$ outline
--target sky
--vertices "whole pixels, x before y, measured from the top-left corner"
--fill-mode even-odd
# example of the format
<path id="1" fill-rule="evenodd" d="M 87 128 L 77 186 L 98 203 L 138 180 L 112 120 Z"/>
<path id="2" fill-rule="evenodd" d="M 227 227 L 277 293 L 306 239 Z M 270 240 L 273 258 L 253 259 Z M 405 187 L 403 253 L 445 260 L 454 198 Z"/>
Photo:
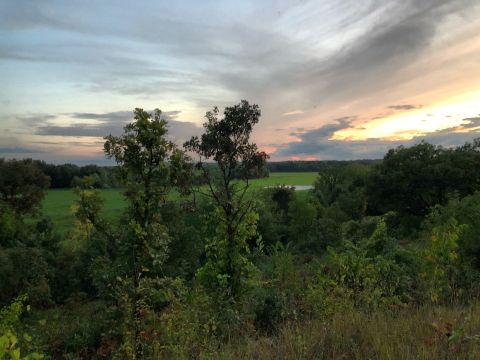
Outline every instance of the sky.
<path id="1" fill-rule="evenodd" d="M 408 146 L 424 140 L 443 146 L 457 146 L 480 136 L 480 0 L 403 0 L 209 1 L 103 1 L 1 0 L 0 9 L 0 158 L 34 158 L 56 163 L 107 163 L 102 152 L 103 135 L 119 135 L 137 107 L 150 111 L 159 107 L 169 122 L 169 136 L 180 145 L 193 135 L 201 134 L 205 113 L 216 105 L 221 109 L 245 99 L 260 106 L 263 115 L 253 134 L 253 141 L 274 160 L 341 160 L 381 158 L 388 149 L 402 145 Z"/>

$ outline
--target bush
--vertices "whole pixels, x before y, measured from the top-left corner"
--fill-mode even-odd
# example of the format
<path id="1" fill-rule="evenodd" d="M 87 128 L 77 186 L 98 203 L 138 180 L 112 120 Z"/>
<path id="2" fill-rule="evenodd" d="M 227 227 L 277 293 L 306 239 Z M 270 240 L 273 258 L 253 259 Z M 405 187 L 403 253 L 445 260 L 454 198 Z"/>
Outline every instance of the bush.
<path id="1" fill-rule="evenodd" d="M 0 310 L 0 359 L 20 359 L 29 360 L 42 359 L 43 357 L 39 352 L 30 352 L 29 348 L 32 348 L 32 337 L 26 333 L 19 335 L 18 330 L 20 326 L 20 316 L 26 308 L 27 312 L 30 308 L 24 305 L 28 296 L 20 296 L 9 305 L 1 309 Z"/>

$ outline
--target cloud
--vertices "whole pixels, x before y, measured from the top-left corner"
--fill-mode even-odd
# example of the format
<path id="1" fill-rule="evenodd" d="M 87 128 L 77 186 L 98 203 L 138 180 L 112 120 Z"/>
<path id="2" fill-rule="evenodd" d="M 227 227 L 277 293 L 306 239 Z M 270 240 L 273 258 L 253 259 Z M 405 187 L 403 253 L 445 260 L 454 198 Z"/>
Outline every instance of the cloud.
<path id="1" fill-rule="evenodd" d="M 292 142 L 284 146 L 280 145 L 278 151 L 273 154 L 274 158 L 314 156 L 320 160 L 341 159 L 359 159 L 382 158 L 388 149 L 402 145 L 411 146 L 423 140 L 434 144 L 448 147 L 457 146 L 480 136 L 480 117 L 477 117 L 464 119 L 465 123 L 456 127 L 449 128 L 414 137 L 409 140 L 402 140 L 394 141 L 386 139 L 346 140 L 332 140 L 331 138 L 335 132 L 350 127 L 351 117 L 346 117 L 347 120 L 339 121 L 335 124 L 328 124 L 316 129 L 308 130 L 302 133 L 293 134 L 299 138 L 300 142 Z"/>
<path id="2" fill-rule="evenodd" d="M 398 105 L 391 105 L 387 107 L 388 109 L 397 110 L 409 110 L 418 109 L 422 108 L 422 105 L 403 104 L 402 104 Z"/>
<path id="3" fill-rule="evenodd" d="M 123 126 L 133 120 L 133 113 L 129 111 L 114 111 L 116 112 L 93 113 L 84 112 L 49 114 L 33 114 L 13 116 L 13 119 L 20 121 L 29 126 L 33 137 L 27 140 L 8 137 L 0 137 L 0 156 L 11 157 L 32 157 L 50 162 L 59 163 L 70 162 L 80 164 L 87 164 L 91 163 L 111 165 L 111 161 L 104 158 L 102 150 L 103 144 L 103 137 L 110 134 L 118 136 L 123 133 Z M 180 146 L 193 135 L 199 135 L 203 129 L 191 122 L 176 120 L 182 113 L 178 110 L 162 112 L 162 117 L 167 121 L 168 137 Z M 58 125 L 67 118 L 70 123 Z"/>
<path id="4" fill-rule="evenodd" d="M 469 118 L 464 119 L 464 121 L 467 121 L 467 123 L 460 126 L 461 129 L 469 129 L 473 128 L 480 127 L 480 115 L 479 117 L 475 117 Z"/>
<path id="5" fill-rule="evenodd" d="M 0 156 L 3 154 L 32 154 L 41 153 L 45 151 L 43 151 L 37 148 L 21 147 L 0 147 Z"/>
<path id="6" fill-rule="evenodd" d="M 33 126 L 40 125 L 51 120 L 55 119 L 57 117 L 54 115 L 36 114 L 34 115 L 26 115 L 16 116 L 16 119 L 20 120 L 23 123 L 29 126 Z"/>
<path id="7" fill-rule="evenodd" d="M 35 135 L 48 136 L 77 137 L 103 137 L 110 134 L 117 135 L 121 134 L 126 123 L 131 122 L 133 116 L 131 111 L 116 111 L 118 112 L 98 113 L 73 113 L 68 115 L 71 119 L 78 120 L 95 120 L 95 123 L 87 122 L 83 123 L 81 122 L 65 125 L 50 124 L 49 120 L 57 117 L 53 115 L 48 115 L 36 117 L 28 117 L 29 121 L 34 122 L 37 126 L 35 131 Z M 162 112 L 162 117 L 168 121 L 169 136 L 175 141 L 184 141 L 193 135 L 197 135 L 201 130 L 195 123 L 175 120 L 182 111 L 170 111 Z"/>
<path id="8" fill-rule="evenodd" d="M 279 1 L 267 6 L 257 1 L 247 0 L 241 3 L 232 1 L 170 4 L 165 2 L 124 0 L 121 7 L 109 2 L 17 0 L 0 2 L 0 55 L 0 62 L 6 65 L 0 75 L 14 96 L 8 108 L 24 108 L 26 99 L 39 99 L 28 104 L 28 112 L 51 112 L 48 106 L 70 114 L 25 115 L 22 121 L 32 131 L 25 136 L 100 137 L 110 133 L 119 134 L 124 124 L 131 119 L 131 111 L 101 112 L 105 103 L 123 105 L 120 110 L 147 98 L 148 105 L 160 98 L 168 104 L 181 104 L 183 110 L 200 118 L 206 110 L 216 104 L 220 107 L 246 97 L 261 105 L 263 116 L 258 128 L 272 136 L 266 142 L 282 142 L 281 134 L 271 129 L 292 129 L 303 127 L 311 130 L 296 130 L 291 135 L 299 137 L 300 143 L 279 145 L 279 152 L 300 152 L 303 145 L 309 144 L 314 151 L 316 139 L 323 139 L 318 145 L 325 147 L 324 156 L 355 156 L 360 152 L 368 153 L 365 142 L 351 148 L 342 142 L 331 148 L 332 140 L 324 139 L 350 122 L 322 125 L 319 117 L 332 119 L 343 113 L 378 114 L 377 120 L 396 111 L 412 110 L 421 106 L 409 103 L 417 101 L 427 106 L 431 103 L 417 95 L 448 92 L 423 80 L 445 69 L 433 66 L 427 60 L 438 59 L 438 64 L 455 70 L 455 76 L 469 73 L 460 61 L 468 58 L 469 65 L 478 53 L 478 47 L 469 52 L 461 46 L 470 39 L 459 32 L 464 28 L 475 29 L 480 0 L 371 0 Z M 181 114 L 169 114 L 171 136 L 180 141 L 200 131 L 194 123 L 181 121 Z M 449 64 L 454 61 L 444 57 L 449 51 L 455 54 L 455 66 Z M 68 117 L 77 123 L 60 125 Z M 442 71 L 442 84 L 452 84 L 447 79 Z M 0 127 L 0 132 L 11 126 L 4 122 Z M 385 146 L 372 140 L 372 148 Z M 469 36 L 475 41 L 478 32 Z"/>
<path id="9" fill-rule="evenodd" d="M 39 29 L 72 34 L 67 40 L 59 36 L 59 41 L 20 46 L 14 43 L 6 43 L 0 52 L 0 57 L 37 62 L 64 62 L 82 65 L 90 71 L 82 73 L 85 82 L 90 83 L 92 89 L 130 94 L 148 95 L 160 91 L 194 97 L 201 87 L 212 86 L 211 93 L 207 98 L 210 104 L 227 100 L 214 97 L 223 94 L 252 98 L 268 106 L 278 106 L 277 98 L 293 99 L 299 104 L 315 105 L 326 100 L 398 83 L 395 74 L 426 50 L 446 17 L 460 12 L 465 14 L 475 4 L 476 0 L 408 0 L 401 2 L 394 0 L 374 0 L 365 5 L 353 0 L 343 2 L 327 1 L 321 5 L 316 1 L 276 4 L 271 13 L 262 12 L 262 7 L 251 1 L 244 7 L 230 4 L 208 3 L 203 6 L 180 6 L 175 8 L 155 2 L 142 4 L 142 17 L 131 17 L 129 10 L 138 10 L 138 4 L 128 1 L 123 4 L 124 11 L 106 4 L 96 5 L 92 16 L 93 8 L 85 3 L 77 4 L 73 13 L 70 6 L 54 1 L 20 1 L 4 5 L 0 28 L 11 31 Z M 299 40 L 290 30 L 293 16 L 302 20 L 304 37 Z M 327 51 L 318 44 L 329 38 L 337 38 L 343 46 L 334 46 Z M 265 23 L 251 26 L 252 16 L 261 16 Z M 110 14 L 120 21 L 103 21 L 102 14 Z M 223 13 L 214 24 L 207 18 Z M 318 17 L 326 18 L 325 24 L 318 24 Z M 345 36 L 350 32 L 355 33 L 354 37 Z M 235 19 L 227 15 L 235 13 Z M 127 20 L 129 27 L 122 25 Z M 199 99 L 203 105 L 206 99 Z"/>
<path id="10" fill-rule="evenodd" d="M 300 110 L 293 110 L 295 111 L 291 111 L 283 113 L 282 112 L 282 116 L 288 116 L 299 115 L 304 114 L 304 111 Z"/>
<path id="11" fill-rule="evenodd" d="M 257 65 L 253 68 L 249 66 L 240 67 L 235 72 L 227 70 L 212 72 L 223 86 L 229 89 L 233 89 L 244 96 L 250 96 L 273 109 L 282 108 L 282 103 L 293 102 L 305 109 L 320 105 L 326 106 L 336 100 L 350 100 L 359 97 L 370 96 L 374 93 L 397 87 L 406 82 L 411 81 L 411 77 L 401 76 L 403 70 L 411 65 L 429 50 L 439 28 L 444 24 L 443 20 L 455 14 L 464 14 L 478 2 L 465 0 L 426 0 L 422 1 L 408 0 L 404 2 L 394 1 L 372 1 L 369 14 L 362 21 L 360 6 L 354 2 L 347 4 L 329 3 L 339 12 L 350 6 L 359 12 L 345 20 L 345 27 L 350 26 L 359 33 L 352 41 L 321 56 L 297 43 L 292 43 L 290 38 L 265 38 L 272 41 L 272 51 L 257 58 Z M 326 38 L 338 36 L 346 31 L 340 27 L 323 34 Z M 325 17 L 313 10 L 312 16 Z M 253 55 L 255 50 L 244 49 Z M 312 11 L 312 7 L 306 7 L 305 11 Z M 300 13 L 304 18 L 309 16 L 305 13 Z M 285 54 L 281 49 L 289 49 Z"/>

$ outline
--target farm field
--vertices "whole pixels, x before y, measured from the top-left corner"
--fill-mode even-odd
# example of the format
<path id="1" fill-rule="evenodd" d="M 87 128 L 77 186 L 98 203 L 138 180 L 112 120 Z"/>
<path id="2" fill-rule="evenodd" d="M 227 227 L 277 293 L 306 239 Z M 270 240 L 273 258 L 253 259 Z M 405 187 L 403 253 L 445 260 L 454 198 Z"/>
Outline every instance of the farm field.
<path id="1" fill-rule="evenodd" d="M 43 213 L 52 219 L 56 228 L 62 231 L 66 231 L 73 226 L 74 219 L 71 208 L 75 200 L 75 195 L 73 189 L 54 189 L 49 190 L 42 204 Z M 317 176 L 317 172 L 307 172 L 289 173 L 283 172 L 281 173 L 271 173 L 269 178 L 257 179 L 252 181 L 252 189 L 256 189 L 278 185 L 293 185 L 304 186 L 313 184 Z M 105 201 L 103 215 L 108 219 L 114 219 L 124 208 L 126 204 L 119 189 L 103 189 L 102 194 Z"/>

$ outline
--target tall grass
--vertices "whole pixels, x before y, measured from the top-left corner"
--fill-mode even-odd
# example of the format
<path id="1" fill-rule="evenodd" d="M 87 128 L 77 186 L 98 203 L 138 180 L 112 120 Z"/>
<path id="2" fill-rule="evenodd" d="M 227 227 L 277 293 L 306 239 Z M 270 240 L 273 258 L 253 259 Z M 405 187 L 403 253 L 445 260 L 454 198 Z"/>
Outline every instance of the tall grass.
<path id="1" fill-rule="evenodd" d="M 295 322 L 285 324 L 274 337 L 256 337 L 230 342 L 211 357 L 221 359 L 433 359 L 480 359 L 480 302 L 473 306 L 464 308 L 427 307 L 398 309 L 391 313 L 379 312 L 369 315 L 354 311 L 335 315 L 328 321 L 313 320 L 299 323 Z"/>

